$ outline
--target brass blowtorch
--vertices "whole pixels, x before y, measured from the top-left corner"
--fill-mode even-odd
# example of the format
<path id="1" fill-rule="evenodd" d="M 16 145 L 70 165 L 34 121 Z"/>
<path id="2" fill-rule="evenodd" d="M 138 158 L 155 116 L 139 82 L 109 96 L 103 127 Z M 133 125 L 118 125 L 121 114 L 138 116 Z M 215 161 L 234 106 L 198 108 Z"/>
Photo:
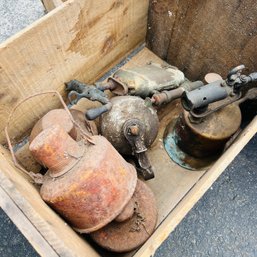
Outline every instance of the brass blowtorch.
<path id="1" fill-rule="evenodd" d="M 175 162 L 184 167 L 190 169 L 200 169 L 207 166 L 221 154 L 227 142 L 238 130 L 240 126 L 242 117 L 239 104 L 249 99 L 253 99 L 257 98 L 257 87 L 249 87 L 248 84 L 257 81 L 257 71 L 248 75 L 243 75 L 242 72 L 245 68 L 243 64 L 232 69 L 228 74 L 226 79 L 219 79 L 191 91 L 185 91 L 182 95 L 181 100 L 184 110 L 176 121 L 171 122 L 166 131 L 164 142 L 165 148 L 169 155 Z"/>

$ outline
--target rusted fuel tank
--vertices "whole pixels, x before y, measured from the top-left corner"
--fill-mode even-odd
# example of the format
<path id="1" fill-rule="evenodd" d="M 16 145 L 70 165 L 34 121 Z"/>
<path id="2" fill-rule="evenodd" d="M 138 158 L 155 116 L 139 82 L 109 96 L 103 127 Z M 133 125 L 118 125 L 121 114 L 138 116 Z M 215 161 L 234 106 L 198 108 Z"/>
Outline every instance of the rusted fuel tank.
<path id="1" fill-rule="evenodd" d="M 112 108 L 111 110 L 105 113 L 100 116 L 100 126 L 101 134 L 106 137 L 119 152 L 126 155 L 134 154 L 137 158 L 145 179 L 153 178 L 154 175 L 150 164 L 146 155 L 147 148 L 153 143 L 158 133 L 159 123 L 158 117 L 155 109 L 141 98 L 134 96 L 119 96 L 111 98 Z"/>
<path id="2" fill-rule="evenodd" d="M 127 252 L 135 249 L 143 244 L 152 234 L 156 226 L 157 220 L 157 208 L 154 195 L 150 188 L 142 181 L 138 180 L 135 192 L 127 207 L 126 218 L 118 219 L 117 218 L 106 226 L 99 230 L 90 234 L 90 235 L 94 241 L 104 248 L 110 251 L 117 252 Z"/>
<path id="3" fill-rule="evenodd" d="M 176 163 L 185 168 L 192 170 L 196 170 L 204 168 L 208 166 L 220 156 L 227 142 L 234 133 L 239 129 L 241 122 L 241 114 L 240 109 L 236 104 L 232 104 L 208 116 L 200 123 L 192 123 L 190 120 L 190 113 L 184 110 L 177 119 L 173 120 L 166 129 L 164 137 L 164 142 L 165 148 L 169 155 Z"/>
<path id="4" fill-rule="evenodd" d="M 234 104 L 231 104 L 220 110 L 216 112 L 209 115 L 199 123 L 195 123 L 190 120 L 190 113 L 186 111 L 183 112 L 177 122 L 175 128 L 175 132 L 177 135 L 177 145 L 185 152 L 193 156 L 198 158 L 202 158 L 207 157 L 213 155 L 218 155 L 220 154 L 229 138 L 239 129 L 241 122 L 241 112 L 239 106 Z"/>
<path id="5" fill-rule="evenodd" d="M 95 231 L 103 227 L 109 223 L 119 215 L 128 203 L 134 193 L 137 181 L 137 176 L 135 168 L 124 160 L 110 143 L 103 136 L 92 136 L 91 138 L 94 144 L 90 144 L 83 140 L 76 142 L 61 126 L 55 125 L 45 129 L 36 136 L 31 143 L 29 148 L 35 158 L 48 167 L 48 171 L 44 176 L 40 192 L 43 199 L 47 203 L 68 221 L 78 232 L 87 233 Z"/>
<path id="6" fill-rule="evenodd" d="M 74 124 L 71 120 L 66 110 L 62 109 L 53 109 L 43 116 L 34 126 L 31 132 L 30 137 L 30 142 L 32 142 L 35 137 L 41 132 L 45 129 L 51 126 L 56 124 L 59 125 L 64 128 L 64 129 L 72 138 L 76 140 L 80 140 L 81 138 L 80 132 L 78 128 L 74 126 Z M 91 135 L 97 135 L 98 133 L 97 128 L 94 122 L 92 121 L 87 120 L 82 112 L 78 110 L 72 109 L 71 108 L 70 112 L 74 120 L 79 124 L 81 129 L 82 129 L 87 133 Z"/>

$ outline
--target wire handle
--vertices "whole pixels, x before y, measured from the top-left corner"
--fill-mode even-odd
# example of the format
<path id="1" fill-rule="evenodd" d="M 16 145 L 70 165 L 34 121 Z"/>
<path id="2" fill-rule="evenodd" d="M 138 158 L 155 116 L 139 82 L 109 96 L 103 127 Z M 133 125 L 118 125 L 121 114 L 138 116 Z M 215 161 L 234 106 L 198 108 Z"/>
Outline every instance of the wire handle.
<path id="1" fill-rule="evenodd" d="M 33 181 L 36 184 L 43 184 L 43 175 L 41 174 L 37 174 L 33 172 L 29 172 L 19 164 L 15 156 L 13 148 L 8 131 L 9 124 L 14 113 L 19 106 L 23 103 L 32 98 L 40 95 L 49 94 L 53 94 L 57 95 L 65 110 L 68 113 L 69 117 L 75 126 L 79 129 L 81 133 L 83 138 L 87 141 L 92 144 L 94 144 L 94 142 L 91 137 L 91 136 L 86 133 L 81 127 L 73 118 L 73 117 L 70 112 L 63 99 L 59 92 L 55 90 L 51 90 L 53 91 L 47 91 L 34 94 L 27 97 L 20 101 L 12 110 L 9 115 L 5 129 L 5 134 L 10 152 L 11 152 L 12 159 L 15 166 L 15 167 L 19 169 L 29 176 Z"/>

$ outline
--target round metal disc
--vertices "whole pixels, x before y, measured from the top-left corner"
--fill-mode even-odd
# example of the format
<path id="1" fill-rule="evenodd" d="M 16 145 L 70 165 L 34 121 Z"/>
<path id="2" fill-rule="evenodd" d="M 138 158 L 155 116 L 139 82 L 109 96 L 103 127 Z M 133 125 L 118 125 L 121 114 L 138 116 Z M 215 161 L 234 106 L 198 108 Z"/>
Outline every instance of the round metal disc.
<path id="1" fill-rule="evenodd" d="M 210 73 L 206 74 L 204 78 L 207 83 L 211 83 L 219 80 L 222 80 L 222 78 L 219 74 L 215 73 Z"/>
<path id="2" fill-rule="evenodd" d="M 131 219 L 124 222 L 120 222 L 114 221 L 109 224 L 103 228 L 97 231 L 90 234 L 93 240 L 98 244 L 104 248 L 111 251 L 116 252 L 127 252 L 135 249 L 144 243 L 151 235 L 154 231 L 157 221 L 157 211 L 155 199 L 153 194 L 150 188 L 142 181 L 138 180 L 135 192 L 132 198 L 134 202 L 134 214 Z"/>

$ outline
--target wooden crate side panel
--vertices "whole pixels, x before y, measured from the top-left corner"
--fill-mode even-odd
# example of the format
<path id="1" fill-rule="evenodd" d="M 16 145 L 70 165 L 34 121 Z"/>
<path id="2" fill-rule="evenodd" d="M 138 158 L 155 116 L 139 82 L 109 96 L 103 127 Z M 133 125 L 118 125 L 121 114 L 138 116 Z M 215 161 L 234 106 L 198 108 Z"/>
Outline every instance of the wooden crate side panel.
<path id="1" fill-rule="evenodd" d="M 133 257 L 146 257 L 153 256 L 158 247 L 162 244 L 169 235 L 182 220 L 186 215 L 201 198 L 227 167 L 239 153 L 243 148 L 257 132 L 257 115 L 250 124 L 244 129 L 236 140 L 226 151 L 204 175 L 197 182 L 170 213 L 164 221 L 160 225 L 155 232 L 149 239 L 137 252 Z"/>
<path id="2" fill-rule="evenodd" d="M 49 257 L 58 257 L 57 253 L 54 250 L 27 218 L 20 209 L 2 187 L 0 185 L 0 206 L 5 212 L 9 217 L 31 244 L 34 248 L 41 256 L 45 255 Z"/>
<path id="3" fill-rule="evenodd" d="M 146 32 L 148 0 L 137 1 L 133 0 L 97 0 L 73 0 L 65 3 L 22 32 L 0 45 L 0 81 L 1 85 L 0 92 L 0 102 L 1 106 L 0 115 L 1 122 L 0 127 L 0 143 L 5 141 L 3 131 L 8 115 L 15 104 L 28 95 L 50 89 L 55 89 L 64 94 L 64 83 L 74 78 L 90 83 L 94 82 L 98 78 L 127 55 L 133 49 L 144 41 Z M 35 99 L 23 104 L 15 114 L 11 124 L 12 137 L 23 135 L 32 125 L 38 115 L 50 108 L 56 107 L 58 102 L 50 96 Z"/>
<path id="4" fill-rule="evenodd" d="M 216 72 L 225 77 L 229 69 L 242 63 L 246 65 L 250 72 L 257 69 L 257 2 L 253 0 L 238 1 L 206 0 L 208 1 L 186 0 L 175 1 L 171 0 L 160 0 L 156 1 L 152 0 L 149 15 L 149 27 L 147 39 L 150 49 L 158 55 L 165 59 L 170 63 L 178 67 L 185 72 L 188 78 L 193 79 L 203 78 L 206 73 L 211 72 Z"/>
<path id="5" fill-rule="evenodd" d="M 43 4 L 46 11 L 48 12 L 54 9 L 62 4 L 63 4 L 63 2 L 67 1 L 65 0 L 41 0 L 42 4 Z"/>
<path id="6" fill-rule="evenodd" d="M 84 240 L 53 211 L 41 198 L 39 194 L 39 190 L 30 182 L 31 181 L 12 165 L 11 158 L 9 152 L 1 146 L 0 149 L 0 187 L 5 191 L 15 204 L 22 212 L 41 235 L 49 244 L 58 255 L 66 257 L 81 256 L 85 256 L 85 252 L 91 257 L 100 257 L 91 246 Z M 37 244 L 40 242 L 32 240 L 31 243 L 39 253 L 41 253 Z M 46 254 L 42 254 L 42 256 L 50 256 Z M 17 219 L 16 222 L 20 222 Z M 20 224 L 21 227 L 24 224 Z"/>

